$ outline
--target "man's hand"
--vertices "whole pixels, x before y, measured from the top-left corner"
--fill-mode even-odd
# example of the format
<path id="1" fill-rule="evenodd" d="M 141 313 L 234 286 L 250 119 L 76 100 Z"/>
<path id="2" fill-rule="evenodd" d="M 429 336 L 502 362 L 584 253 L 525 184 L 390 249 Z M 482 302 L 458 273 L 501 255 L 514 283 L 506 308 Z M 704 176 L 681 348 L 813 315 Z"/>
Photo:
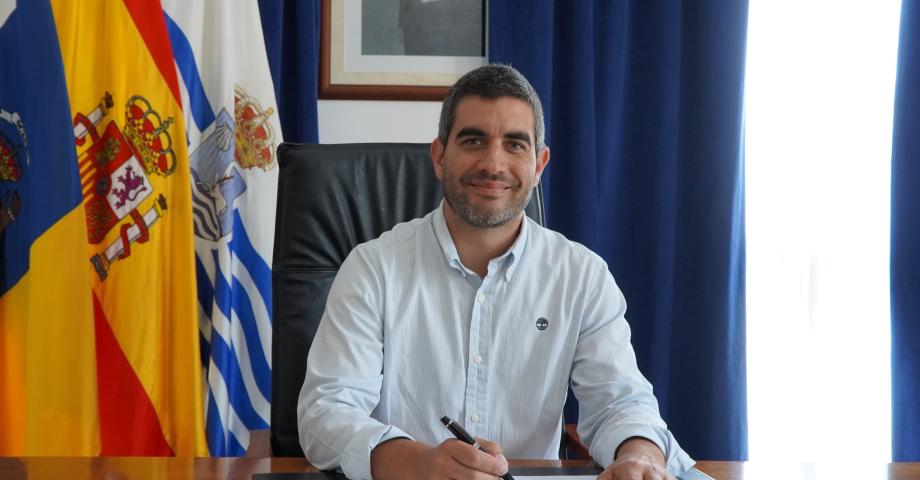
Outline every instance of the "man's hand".
<path id="1" fill-rule="evenodd" d="M 480 451 L 472 446 L 455 439 L 446 440 L 436 447 L 432 447 L 403 438 L 391 440 L 378 445 L 371 453 L 371 468 L 373 477 L 378 480 L 397 479 L 449 479 L 494 480 L 508 471 L 508 464 L 498 444 L 477 438 L 478 443 L 489 453 Z"/>
<path id="2" fill-rule="evenodd" d="M 664 455 L 660 448 L 654 443 L 644 438 L 634 437 L 627 440 L 620 445 L 613 463 L 603 472 L 598 476 L 598 480 L 676 480 L 666 471 Z"/>

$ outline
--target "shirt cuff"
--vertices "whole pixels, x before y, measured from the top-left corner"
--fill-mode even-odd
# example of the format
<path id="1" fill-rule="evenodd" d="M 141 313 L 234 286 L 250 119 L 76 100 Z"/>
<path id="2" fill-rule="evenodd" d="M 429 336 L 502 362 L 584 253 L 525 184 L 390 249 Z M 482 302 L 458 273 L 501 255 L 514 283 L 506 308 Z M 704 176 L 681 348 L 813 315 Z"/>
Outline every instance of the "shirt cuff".
<path id="1" fill-rule="evenodd" d="M 413 440 L 411 436 L 396 427 L 381 424 L 379 427 L 366 430 L 355 434 L 346 446 L 342 456 L 341 467 L 346 477 L 353 480 L 372 480 L 370 459 L 371 451 L 378 445 L 386 441 L 397 438 L 406 438 Z"/>
<path id="2" fill-rule="evenodd" d="M 615 451 L 623 442 L 632 437 L 641 437 L 653 442 L 661 449 L 665 457 L 665 465 L 670 474 L 676 476 L 680 475 L 691 469 L 695 463 L 692 459 L 679 445 L 669 430 L 657 426 L 638 424 L 627 424 L 603 433 L 599 433 L 597 438 L 590 447 L 590 452 L 592 456 L 604 469 L 613 463 Z"/>

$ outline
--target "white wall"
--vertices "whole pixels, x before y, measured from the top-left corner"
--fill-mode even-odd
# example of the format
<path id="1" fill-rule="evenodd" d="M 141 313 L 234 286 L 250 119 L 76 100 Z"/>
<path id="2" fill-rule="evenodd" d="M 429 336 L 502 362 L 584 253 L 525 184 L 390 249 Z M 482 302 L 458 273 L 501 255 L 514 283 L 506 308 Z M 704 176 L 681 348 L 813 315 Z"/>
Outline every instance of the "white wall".
<path id="1" fill-rule="evenodd" d="M 441 102 L 404 101 L 323 100 L 322 100 L 318 100 L 319 143 L 390 142 L 405 142 L 428 143 L 436 138 Z"/>

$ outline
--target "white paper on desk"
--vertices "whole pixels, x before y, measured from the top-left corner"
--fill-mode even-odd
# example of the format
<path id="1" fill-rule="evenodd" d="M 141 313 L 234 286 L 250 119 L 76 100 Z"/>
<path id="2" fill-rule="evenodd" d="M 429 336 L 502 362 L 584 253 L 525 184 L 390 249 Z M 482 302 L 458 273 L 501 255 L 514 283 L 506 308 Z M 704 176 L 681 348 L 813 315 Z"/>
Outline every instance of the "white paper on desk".
<path id="1" fill-rule="evenodd" d="M 514 475 L 514 480 L 595 480 L 597 477 L 594 475 L 574 475 L 552 476 L 526 476 Z"/>
<path id="2" fill-rule="evenodd" d="M 574 475 L 552 476 L 524 476 L 514 475 L 515 480 L 595 480 L 597 476 L 591 475 Z M 678 477 L 678 480 L 712 480 L 712 478 L 705 474 L 694 468 L 683 474 Z"/>

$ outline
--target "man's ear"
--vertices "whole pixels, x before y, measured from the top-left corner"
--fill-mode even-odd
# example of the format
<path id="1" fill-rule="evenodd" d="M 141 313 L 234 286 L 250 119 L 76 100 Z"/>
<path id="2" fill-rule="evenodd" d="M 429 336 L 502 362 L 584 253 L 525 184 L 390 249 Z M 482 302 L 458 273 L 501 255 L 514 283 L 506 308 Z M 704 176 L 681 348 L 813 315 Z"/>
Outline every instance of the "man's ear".
<path id="1" fill-rule="evenodd" d="M 443 180 L 442 176 L 443 168 L 442 164 L 445 147 L 437 138 L 431 142 L 430 149 L 430 154 L 435 174 L 439 180 Z"/>
<path id="2" fill-rule="evenodd" d="M 535 177 L 534 186 L 538 183 L 545 168 L 548 163 L 550 156 L 550 151 L 549 147 L 545 147 L 537 156 L 536 161 Z"/>

